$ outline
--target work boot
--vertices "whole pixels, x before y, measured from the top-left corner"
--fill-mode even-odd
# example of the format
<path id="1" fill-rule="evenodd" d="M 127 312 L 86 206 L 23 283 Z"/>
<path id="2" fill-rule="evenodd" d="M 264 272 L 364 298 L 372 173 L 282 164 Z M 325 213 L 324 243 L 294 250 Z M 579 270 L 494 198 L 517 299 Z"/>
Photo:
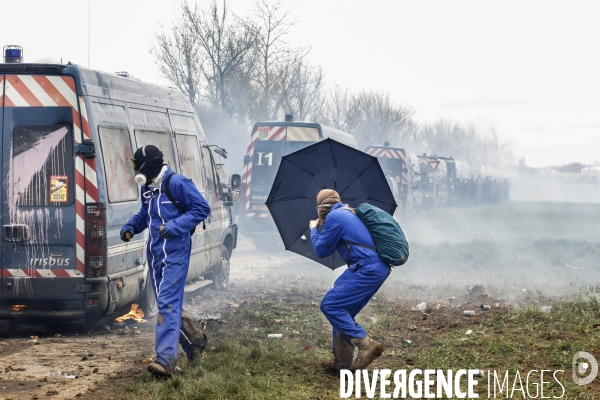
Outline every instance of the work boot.
<path id="1" fill-rule="evenodd" d="M 330 360 L 326 360 L 328 361 L 323 361 L 321 362 L 321 366 L 327 369 L 338 372 L 343 369 L 350 369 L 351 365 L 341 365 L 334 362 L 336 361 Z"/>
<path id="2" fill-rule="evenodd" d="M 368 367 L 371 363 L 383 353 L 383 348 L 380 344 L 373 340 L 367 335 L 363 338 L 354 338 L 350 340 L 358 349 L 358 354 L 351 367 L 351 370 L 354 371 L 358 369 L 364 369 Z"/>
<path id="3" fill-rule="evenodd" d="M 167 371 L 165 367 L 160 364 L 156 362 L 153 362 L 148 365 L 147 369 L 154 377 L 161 378 L 167 378 L 171 376 L 171 374 Z"/>
<path id="4" fill-rule="evenodd" d="M 204 347 L 202 346 L 192 345 L 191 351 L 191 355 L 189 361 L 190 365 L 198 365 L 203 355 Z"/>

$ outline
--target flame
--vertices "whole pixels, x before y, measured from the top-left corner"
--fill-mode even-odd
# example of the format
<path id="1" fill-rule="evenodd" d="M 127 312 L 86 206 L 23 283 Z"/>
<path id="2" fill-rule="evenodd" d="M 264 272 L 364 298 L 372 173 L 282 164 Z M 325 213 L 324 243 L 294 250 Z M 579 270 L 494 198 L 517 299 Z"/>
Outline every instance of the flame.
<path id="1" fill-rule="evenodd" d="M 26 305 L 13 305 L 9 307 L 12 311 L 20 311 L 26 308 Z"/>
<path id="2" fill-rule="evenodd" d="M 116 318 L 114 321 L 117 322 L 121 323 L 128 319 L 133 319 L 137 321 L 138 323 L 147 322 L 147 320 L 143 319 L 144 315 L 143 311 L 137 307 L 139 306 L 136 303 L 132 304 L 131 309 L 128 313 L 122 316 Z"/>

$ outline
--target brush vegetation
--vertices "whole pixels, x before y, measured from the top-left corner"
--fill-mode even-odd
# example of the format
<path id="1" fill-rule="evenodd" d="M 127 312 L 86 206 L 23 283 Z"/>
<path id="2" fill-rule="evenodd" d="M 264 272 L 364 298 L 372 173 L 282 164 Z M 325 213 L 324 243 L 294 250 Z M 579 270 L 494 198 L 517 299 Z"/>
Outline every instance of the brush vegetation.
<path id="1" fill-rule="evenodd" d="M 375 338 L 385 345 L 386 353 L 374 363 L 373 368 L 404 369 L 480 369 L 497 371 L 499 376 L 510 370 L 510 387 L 516 370 L 523 375 L 532 370 L 564 370 L 557 375 L 565 389 L 564 399 L 593 399 L 600 396 L 599 385 L 577 386 L 571 380 L 571 363 L 574 352 L 585 350 L 599 357 L 600 330 L 593 325 L 600 320 L 600 288 L 592 288 L 588 293 L 554 303 L 549 312 L 536 305 L 495 312 L 476 320 L 462 317 L 450 308 L 443 312 L 430 311 L 429 326 L 422 323 L 422 314 L 385 296 L 376 300 L 359 315 L 359 320 Z M 210 345 L 200 366 L 187 366 L 183 358 L 179 364 L 185 367 L 170 380 L 157 382 L 148 372 L 141 373 L 126 385 L 113 389 L 110 398 L 145 399 L 339 399 L 339 377 L 320 368 L 319 362 L 330 357 L 330 334 L 328 325 L 312 301 L 299 298 L 284 303 L 256 300 L 243 305 L 222 324 L 209 325 Z M 561 396 L 563 388 L 550 378 L 554 384 L 545 385 L 544 396 Z M 485 376 L 478 387 L 481 397 L 488 397 Z M 267 339 L 267 333 L 283 333 L 283 339 Z M 402 339 L 410 338 L 414 344 L 410 347 L 402 346 Z M 474 331 L 471 335 L 464 335 L 467 329 Z M 535 393 L 535 387 L 530 385 L 531 393 Z M 517 391 L 513 398 L 519 398 Z"/>

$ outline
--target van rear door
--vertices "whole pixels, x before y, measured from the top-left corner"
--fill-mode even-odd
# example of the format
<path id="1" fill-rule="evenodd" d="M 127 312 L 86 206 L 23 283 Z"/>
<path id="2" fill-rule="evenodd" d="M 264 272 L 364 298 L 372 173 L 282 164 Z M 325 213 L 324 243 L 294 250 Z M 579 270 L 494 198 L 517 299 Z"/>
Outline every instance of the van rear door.
<path id="1" fill-rule="evenodd" d="M 76 120 L 79 116 L 74 79 L 70 76 L 22 75 L 7 75 L 3 77 L 4 94 L 3 99 L 2 141 L 3 149 L 1 154 L 3 175 L 6 179 L 1 191 L 2 211 L 2 288 L 1 295 L 3 299 L 18 299 L 19 303 L 33 306 L 37 299 L 36 311 L 58 311 L 86 307 L 83 303 L 86 294 L 76 290 L 76 283 L 84 281 L 82 262 L 77 260 L 74 142 L 80 122 Z"/>

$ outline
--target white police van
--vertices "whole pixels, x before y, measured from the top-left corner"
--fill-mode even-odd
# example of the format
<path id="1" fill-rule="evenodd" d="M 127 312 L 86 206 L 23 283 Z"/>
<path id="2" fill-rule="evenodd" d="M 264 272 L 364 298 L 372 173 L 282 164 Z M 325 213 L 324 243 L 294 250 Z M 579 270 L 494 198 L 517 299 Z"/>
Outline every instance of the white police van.
<path id="1" fill-rule="evenodd" d="M 0 331 L 6 331 L 14 324 L 30 326 L 56 322 L 93 325 L 105 317 L 120 315 L 136 302 L 149 317 L 158 311 L 148 278 L 148 266 L 145 254 L 147 234 L 138 235 L 128 243 L 121 242 L 119 234 L 121 227 L 140 207 L 139 194 L 130 160 L 136 148 L 149 144 L 159 146 L 166 161 L 175 171 L 191 178 L 211 206 L 211 215 L 195 230 L 188 281 L 205 278 L 210 279 L 215 287 L 226 287 L 229 275 L 229 260 L 237 240 L 237 226 L 232 223 L 231 206 L 239 197 L 240 175 L 232 175 L 230 182 L 223 182 L 214 162 L 213 151 L 224 156 L 224 150 L 208 144 L 200 123 L 188 99 L 178 90 L 72 65 L 22 64 L 22 49 L 17 46 L 6 46 L 4 63 L 0 65 L 0 124 L 3 148 L 1 155 L 3 183 L 0 193 L 3 235 L 0 260 Z"/>

